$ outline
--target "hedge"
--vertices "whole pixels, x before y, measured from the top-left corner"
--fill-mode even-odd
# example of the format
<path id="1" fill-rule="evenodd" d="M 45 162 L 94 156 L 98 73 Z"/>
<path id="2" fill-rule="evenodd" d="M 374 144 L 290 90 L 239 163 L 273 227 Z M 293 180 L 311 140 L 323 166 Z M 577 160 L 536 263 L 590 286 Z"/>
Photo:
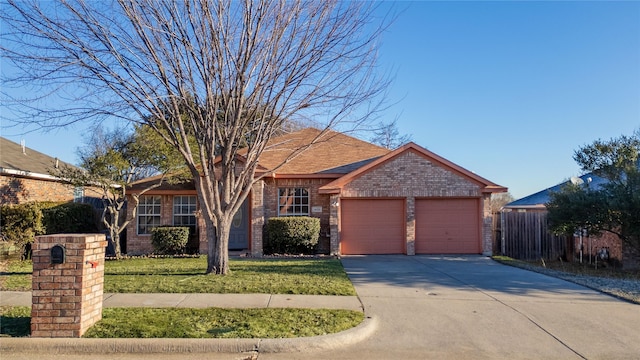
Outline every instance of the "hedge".
<path id="1" fill-rule="evenodd" d="M 43 220 L 43 224 L 45 228 L 46 234 L 69 233 L 97 233 L 98 229 L 94 207 L 90 204 L 78 203 L 63 203 L 50 206 L 46 204 L 42 205 Z"/>
<path id="2" fill-rule="evenodd" d="M 267 224 L 267 239 L 265 248 L 265 252 L 269 253 L 304 254 L 312 254 L 318 242 L 320 230 L 320 220 L 317 218 L 302 216 L 296 217 L 276 217 L 268 219 Z"/>
<path id="3" fill-rule="evenodd" d="M 2 225 L 2 234 L 3 240 L 10 242 L 20 249 L 23 258 L 29 257 L 31 243 L 33 243 L 35 236 L 44 234 L 45 230 L 42 219 L 42 211 L 37 203 L 26 203 L 17 205 L 4 205 L 0 207 L 0 222 Z"/>
<path id="4" fill-rule="evenodd" d="M 169 255 L 182 254 L 185 252 L 189 237 L 189 227 L 170 227 L 156 227 L 152 229 L 151 239 L 154 250 L 154 254 L 163 255 Z"/>
<path id="5" fill-rule="evenodd" d="M 61 233 L 94 233 L 98 231 L 94 209 L 90 204 L 43 202 L 32 202 L 16 205 L 4 205 L 0 207 L 0 223 L 2 227 L 2 235 L 4 240 L 9 242 L 20 248 L 23 258 L 28 258 L 30 253 L 30 247 L 37 235 Z"/>

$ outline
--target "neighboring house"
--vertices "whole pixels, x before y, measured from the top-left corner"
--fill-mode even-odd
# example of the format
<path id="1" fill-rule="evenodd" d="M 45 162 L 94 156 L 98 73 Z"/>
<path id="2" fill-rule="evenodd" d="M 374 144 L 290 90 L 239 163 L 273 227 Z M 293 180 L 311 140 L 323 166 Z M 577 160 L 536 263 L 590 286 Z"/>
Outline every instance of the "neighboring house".
<path id="1" fill-rule="evenodd" d="M 337 132 L 329 132 L 321 136 L 321 140 L 257 182 L 244 206 L 234 220 L 228 248 L 246 250 L 256 257 L 263 254 L 263 226 L 270 217 L 306 215 L 319 218 L 321 223 L 320 250 L 333 254 L 492 254 L 490 197 L 492 192 L 505 192 L 507 189 L 481 177 L 411 142 L 393 151 Z M 127 230 L 127 247 L 129 254 L 151 252 L 150 229 L 160 225 L 186 225 L 197 229 L 200 252 L 206 252 L 206 236 L 196 215 L 198 206 L 193 183 L 167 184 L 150 191 L 141 197 L 137 218 Z M 260 158 L 260 169 L 272 169 L 283 162 L 292 152 L 321 134 L 320 130 L 309 128 L 297 132 L 274 138 Z M 155 179 L 147 179 L 132 185 L 128 192 L 135 193 Z"/>
<path id="2" fill-rule="evenodd" d="M 49 174 L 49 170 L 63 165 L 74 166 L 4 138 L 0 136 L 0 203 L 5 204 L 17 204 L 34 201 L 52 201 L 56 202 L 71 201 L 81 201 L 84 196 L 100 196 L 87 188 L 75 187 L 64 181 Z M 85 194 L 86 190 L 91 194 Z"/>
<path id="3" fill-rule="evenodd" d="M 548 230 L 546 203 L 550 202 L 550 193 L 559 191 L 571 181 L 567 181 L 512 202 L 504 206 L 501 212 L 501 253 L 514 258 L 530 260 L 538 260 L 542 258 L 554 260 L 560 257 L 567 261 L 579 261 L 582 254 L 582 261 L 589 262 L 590 255 L 607 254 L 609 263 L 621 263 L 625 257 L 629 260 L 635 257 L 625 252 L 620 239 L 614 234 L 605 232 L 600 236 L 580 236 L 579 232 L 573 236 L 568 237 L 555 235 Z M 609 181 L 592 173 L 588 173 L 572 180 L 575 183 L 595 189 L 599 189 L 601 185 Z M 591 261 L 596 261 L 593 256 Z"/>

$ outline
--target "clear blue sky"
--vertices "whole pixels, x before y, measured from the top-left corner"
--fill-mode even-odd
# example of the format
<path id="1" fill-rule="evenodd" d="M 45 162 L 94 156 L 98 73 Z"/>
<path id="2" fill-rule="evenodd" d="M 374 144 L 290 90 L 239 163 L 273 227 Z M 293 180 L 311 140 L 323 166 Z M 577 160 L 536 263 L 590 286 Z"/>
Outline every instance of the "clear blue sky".
<path id="1" fill-rule="evenodd" d="M 382 119 L 390 121 L 396 118 L 401 133 L 411 134 L 414 142 L 492 181 L 509 188 L 514 197 L 519 198 L 554 185 L 581 172 L 572 159 L 574 150 L 597 139 L 607 139 L 631 133 L 640 127 L 640 2 L 570 2 L 387 2 L 382 7 L 393 6 L 400 13 L 385 35 L 379 51 L 381 69 L 390 71 L 394 78 L 388 99 L 393 104 Z M 25 138 L 27 146 L 69 162 L 76 163 L 75 149 L 82 144 L 81 127 L 71 129 L 21 135 L 16 129 L 2 129 L 2 135 L 18 142 Z"/>

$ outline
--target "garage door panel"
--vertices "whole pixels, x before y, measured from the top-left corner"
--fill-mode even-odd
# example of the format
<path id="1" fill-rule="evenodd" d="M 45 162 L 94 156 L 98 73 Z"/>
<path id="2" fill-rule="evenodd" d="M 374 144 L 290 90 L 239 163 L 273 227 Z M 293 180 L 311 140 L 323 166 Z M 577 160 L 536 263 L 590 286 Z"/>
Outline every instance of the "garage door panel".
<path id="1" fill-rule="evenodd" d="M 341 254 L 385 254 L 404 253 L 404 201 L 400 199 L 342 199 L 341 204 Z"/>
<path id="2" fill-rule="evenodd" d="M 474 254 L 480 252 L 478 199 L 421 199 L 416 201 L 416 253 L 449 254 Z"/>

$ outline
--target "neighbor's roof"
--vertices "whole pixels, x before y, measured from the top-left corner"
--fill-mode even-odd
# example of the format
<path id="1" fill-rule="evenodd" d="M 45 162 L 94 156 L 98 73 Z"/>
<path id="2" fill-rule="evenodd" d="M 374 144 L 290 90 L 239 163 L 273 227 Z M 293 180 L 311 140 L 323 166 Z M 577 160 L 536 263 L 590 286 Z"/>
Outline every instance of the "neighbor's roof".
<path id="1" fill-rule="evenodd" d="M 387 149 L 332 130 L 324 131 L 313 128 L 307 128 L 299 131 L 274 138 L 268 142 L 267 147 L 260 157 L 259 162 L 260 166 L 268 171 L 276 168 L 274 172 L 276 176 L 322 174 L 346 174 L 380 157 L 391 152 Z M 290 159 L 283 164 L 287 158 L 293 155 Z"/>
<path id="2" fill-rule="evenodd" d="M 570 183 L 570 181 L 566 181 L 530 195 L 507 204 L 503 207 L 507 209 L 514 208 L 545 208 L 545 204 L 549 202 L 551 192 L 556 192 L 560 191 L 562 187 Z M 603 184 L 607 183 L 608 180 L 592 173 L 588 173 L 579 177 L 586 186 L 587 183 L 589 187 L 593 189 L 598 189 Z"/>
<path id="3" fill-rule="evenodd" d="M 61 165 L 66 165 L 71 167 L 75 166 L 27 147 L 23 147 L 19 144 L 0 136 L 0 173 L 22 176 L 39 177 L 54 178 L 49 174 L 49 170 L 54 168 L 56 164 Z"/>

